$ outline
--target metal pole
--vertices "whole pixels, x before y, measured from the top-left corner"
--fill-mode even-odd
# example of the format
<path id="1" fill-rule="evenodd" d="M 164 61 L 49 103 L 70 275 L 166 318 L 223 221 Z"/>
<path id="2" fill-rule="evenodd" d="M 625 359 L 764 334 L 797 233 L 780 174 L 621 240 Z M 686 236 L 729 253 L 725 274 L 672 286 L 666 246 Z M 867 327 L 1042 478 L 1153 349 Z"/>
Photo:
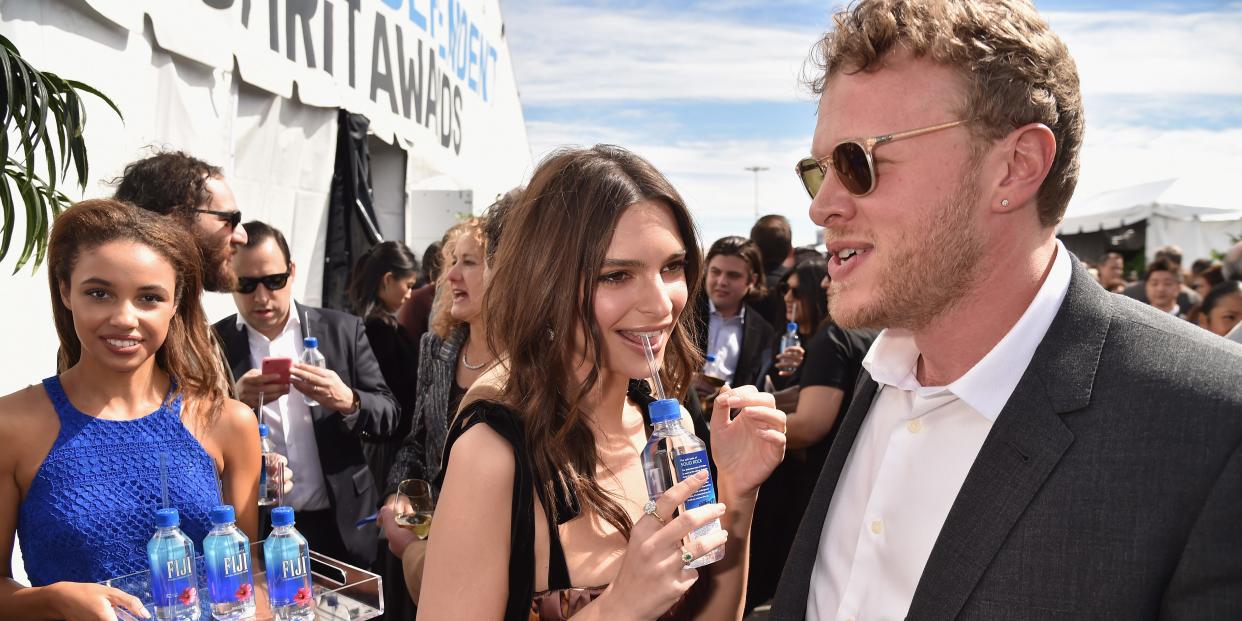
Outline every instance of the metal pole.
<path id="1" fill-rule="evenodd" d="M 744 170 L 751 171 L 754 175 L 754 220 L 758 221 L 759 201 L 759 188 L 758 184 L 759 172 L 768 170 L 770 168 L 756 165 L 754 166 L 745 167 Z"/>

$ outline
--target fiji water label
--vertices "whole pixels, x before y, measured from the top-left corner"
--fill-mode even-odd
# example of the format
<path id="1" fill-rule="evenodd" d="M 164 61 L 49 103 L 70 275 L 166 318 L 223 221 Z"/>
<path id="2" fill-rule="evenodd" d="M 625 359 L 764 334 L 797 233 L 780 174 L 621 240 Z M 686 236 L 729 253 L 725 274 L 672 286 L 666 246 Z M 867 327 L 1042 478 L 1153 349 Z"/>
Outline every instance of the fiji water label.
<path id="1" fill-rule="evenodd" d="M 205 558 L 209 592 L 213 603 L 240 602 L 249 600 L 253 594 L 253 581 L 249 554 L 245 546 L 229 546 L 230 549 L 209 549 Z"/>
<path id="2" fill-rule="evenodd" d="M 267 577 L 272 605 L 277 607 L 294 605 L 299 606 L 311 604 L 313 593 L 309 570 L 309 555 L 291 555 L 287 558 L 267 557 Z"/>
<path id="3" fill-rule="evenodd" d="M 693 509 L 704 505 L 716 503 L 714 487 L 710 477 L 709 463 L 706 451 L 701 450 L 674 456 L 674 463 L 678 481 L 684 480 L 703 470 L 709 471 L 708 480 L 684 502 L 685 510 Z"/>
<path id="4" fill-rule="evenodd" d="M 152 560 L 152 591 L 156 606 L 190 605 L 197 603 L 197 583 L 194 572 L 194 560 L 192 555 L 182 555 L 178 558 L 157 558 Z"/>

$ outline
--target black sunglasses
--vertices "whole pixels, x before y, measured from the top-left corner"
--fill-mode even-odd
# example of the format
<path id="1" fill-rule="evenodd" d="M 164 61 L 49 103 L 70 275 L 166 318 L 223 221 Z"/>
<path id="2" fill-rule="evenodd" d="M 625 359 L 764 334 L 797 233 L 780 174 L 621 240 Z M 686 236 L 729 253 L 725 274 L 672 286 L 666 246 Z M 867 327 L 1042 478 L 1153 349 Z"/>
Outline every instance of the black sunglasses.
<path id="1" fill-rule="evenodd" d="M 284 273 L 267 275 L 255 277 L 238 277 L 238 285 L 236 291 L 240 293 L 247 294 L 253 293 L 261 282 L 269 291 L 277 291 L 285 287 L 291 274 L 291 270 Z"/>
<path id="2" fill-rule="evenodd" d="M 195 209 L 194 211 L 215 216 L 226 222 L 230 227 L 235 229 L 241 222 L 242 216 L 240 210 L 230 211 L 221 211 L 202 209 Z"/>
<path id="3" fill-rule="evenodd" d="M 844 188 L 853 196 L 863 197 L 875 190 L 877 179 L 873 158 L 874 149 L 882 144 L 918 136 L 965 124 L 968 120 L 960 120 L 918 129 L 864 139 L 852 139 L 838 143 L 828 156 L 818 159 L 811 157 L 800 160 L 796 166 L 796 172 L 812 199 L 817 195 L 830 166 Z"/>

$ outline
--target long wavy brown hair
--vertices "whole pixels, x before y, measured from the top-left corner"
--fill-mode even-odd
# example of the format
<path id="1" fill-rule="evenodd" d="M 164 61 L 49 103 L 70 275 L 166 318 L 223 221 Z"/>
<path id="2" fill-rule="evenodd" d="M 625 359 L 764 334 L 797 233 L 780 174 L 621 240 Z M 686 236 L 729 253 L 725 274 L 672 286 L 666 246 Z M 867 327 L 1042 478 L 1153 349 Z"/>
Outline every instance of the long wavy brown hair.
<path id="1" fill-rule="evenodd" d="M 697 294 L 703 262 L 693 222 L 682 198 L 663 175 L 644 159 L 619 147 L 601 145 L 586 149 L 559 150 L 541 162 L 521 198 L 506 216 L 504 235 L 494 262 L 495 270 L 484 299 L 491 348 L 506 355 L 508 371 L 500 400 L 521 414 L 541 502 L 554 524 L 557 519 L 554 497 L 558 486 L 574 493 L 583 509 L 594 511 L 628 537 L 632 525 L 628 514 L 594 478 L 598 459 L 595 437 L 582 407 L 601 379 L 603 340 L 593 312 L 598 279 L 617 221 L 629 206 L 649 200 L 670 207 L 686 252 L 685 276 L 691 300 Z M 671 396 L 683 397 L 693 371 L 701 364 L 702 355 L 694 344 L 692 308 L 688 305 L 677 321 L 664 356 L 662 379 Z M 590 370 L 582 380 L 575 371 L 583 353 L 575 350 L 573 333 L 583 332 Z"/>
<path id="2" fill-rule="evenodd" d="M 157 366 L 176 380 L 176 394 L 194 399 L 199 421 L 209 425 L 215 418 L 226 397 L 221 387 L 228 385 L 201 305 L 203 272 L 200 255 L 192 237 L 176 219 L 141 210 L 129 204 L 111 199 L 94 199 L 80 202 L 63 212 L 53 223 L 48 249 L 48 274 L 53 316 L 60 343 L 58 371 L 63 371 L 75 365 L 81 357 L 82 347 L 75 330 L 72 312 L 64 304 L 60 295 L 61 286 L 70 287 L 72 270 L 81 255 L 109 242 L 128 241 L 145 245 L 166 259 L 174 268 L 176 275 L 174 298 L 177 309 L 170 323 L 166 339 L 155 355 Z"/>

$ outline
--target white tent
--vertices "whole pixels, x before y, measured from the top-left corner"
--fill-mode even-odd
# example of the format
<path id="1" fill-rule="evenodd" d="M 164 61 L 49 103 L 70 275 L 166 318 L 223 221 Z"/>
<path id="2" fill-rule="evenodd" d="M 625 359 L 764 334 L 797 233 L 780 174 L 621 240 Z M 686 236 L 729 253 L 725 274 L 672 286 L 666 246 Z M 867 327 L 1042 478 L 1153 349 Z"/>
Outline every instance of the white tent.
<path id="1" fill-rule="evenodd" d="M 1058 230 L 1059 237 L 1119 228 L 1146 221 L 1145 251 L 1148 261 L 1153 257 L 1155 249 L 1166 244 L 1175 244 L 1181 247 L 1186 260 L 1209 257 L 1213 250 L 1224 252 L 1233 242 L 1230 236 L 1242 235 L 1242 178 L 1230 181 L 1239 187 L 1239 191 L 1221 191 L 1220 179 L 1211 185 L 1188 178 L 1174 178 L 1131 186 L 1072 201 Z"/>

